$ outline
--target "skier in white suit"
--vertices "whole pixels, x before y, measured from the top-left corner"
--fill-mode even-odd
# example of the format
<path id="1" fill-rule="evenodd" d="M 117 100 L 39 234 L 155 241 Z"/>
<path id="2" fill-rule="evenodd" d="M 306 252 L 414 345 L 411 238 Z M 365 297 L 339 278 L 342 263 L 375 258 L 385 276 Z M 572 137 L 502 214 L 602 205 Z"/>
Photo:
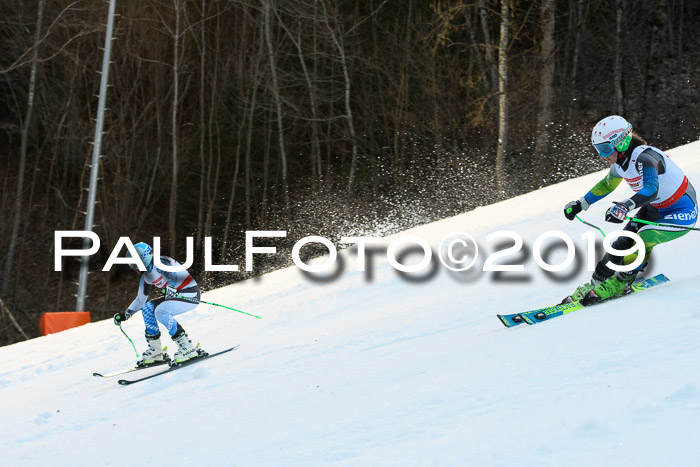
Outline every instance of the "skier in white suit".
<path id="1" fill-rule="evenodd" d="M 149 347 L 142 353 L 143 359 L 138 362 L 139 365 L 147 365 L 168 360 L 168 356 L 163 350 L 160 338 L 159 322 L 165 327 L 178 348 L 174 355 L 174 362 L 183 362 L 204 353 L 204 350 L 194 347 L 183 327 L 176 321 L 175 316 L 191 310 L 195 308 L 200 299 L 200 291 L 196 282 L 186 269 L 176 272 L 164 271 L 154 266 L 151 247 L 145 243 L 139 243 L 134 246 L 146 270 L 142 273 L 134 263 L 129 266 L 140 275 L 139 287 L 137 296 L 125 311 L 114 314 L 114 323 L 118 325 L 127 320 L 135 313 L 141 310 L 145 324 L 145 337 Z M 153 286 L 166 290 L 165 296 L 149 301 L 148 297 Z M 179 264 L 175 259 L 165 256 L 160 256 L 160 262 L 167 266 L 174 266 Z"/>

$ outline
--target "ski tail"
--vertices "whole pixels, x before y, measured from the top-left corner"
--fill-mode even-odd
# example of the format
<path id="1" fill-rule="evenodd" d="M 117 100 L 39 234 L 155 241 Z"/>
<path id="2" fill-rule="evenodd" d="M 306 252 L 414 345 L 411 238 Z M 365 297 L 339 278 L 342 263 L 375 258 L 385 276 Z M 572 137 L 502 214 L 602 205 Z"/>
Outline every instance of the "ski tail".
<path id="1" fill-rule="evenodd" d="M 498 314 L 497 316 L 506 327 L 512 327 L 524 323 L 524 321 L 518 312 L 514 314 L 510 314 L 504 315 Z"/>

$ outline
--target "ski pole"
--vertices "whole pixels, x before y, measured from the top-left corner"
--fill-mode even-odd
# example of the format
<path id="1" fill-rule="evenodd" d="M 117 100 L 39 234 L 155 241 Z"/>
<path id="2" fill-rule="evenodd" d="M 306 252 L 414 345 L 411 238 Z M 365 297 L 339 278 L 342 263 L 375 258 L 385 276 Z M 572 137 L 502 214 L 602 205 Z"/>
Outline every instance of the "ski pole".
<path id="1" fill-rule="evenodd" d="M 162 290 L 162 293 L 168 298 L 174 297 L 192 303 L 202 303 L 207 304 L 212 306 L 216 306 L 224 308 L 244 314 L 254 317 L 257 319 L 262 319 L 261 317 L 256 315 L 239 310 L 234 308 L 219 304 L 205 301 L 200 299 L 200 300 L 194 299 L 196 298 L 185 297 L 181 295 L 176 292 L 170 292 L 167 288 Z"/>
<path id="2" fill-rule="evenodd" d="M 601 233 L 604 238 L 606 236 L 604 231 L 601 228 L 582 219 L 577 215 L 576 214 L 576 219 L 577 219 L 584 224 L 596 229 Z"/>
<path id="3" fill-rule="evenodd" d="M 122 327 L 120 322 L 119 326 L 120 330 L 129 341 L 131 344 L 136 354 L 136 357 L 139 358 L 140 356 L 137 350 L 136 349 L 135 345 L 133 342 L 125 332 Z"/>
<path id="4" fill-rule="evenodd" d="M 201 300 L 200 299 L 200 303 L 204 303 L 213 306 L 217 306 L 241 313 L 251 316 L 255 317 L 257 319 L 262 319 L 261 317 L 253 314 L 247 313 L 243 311 L 230 307 L 219 304 L 214 303 Z"/>
<path id="5" fill-rule="evenodd" d="M 690 227 L 685 227 L 672 224 L 658 223 L 637 218 L 627 216 L 626 219 L 635 222 L 662 227 L 668 227 L 681 229 L 688 230 L 700 231 L 700 228 Z"/>

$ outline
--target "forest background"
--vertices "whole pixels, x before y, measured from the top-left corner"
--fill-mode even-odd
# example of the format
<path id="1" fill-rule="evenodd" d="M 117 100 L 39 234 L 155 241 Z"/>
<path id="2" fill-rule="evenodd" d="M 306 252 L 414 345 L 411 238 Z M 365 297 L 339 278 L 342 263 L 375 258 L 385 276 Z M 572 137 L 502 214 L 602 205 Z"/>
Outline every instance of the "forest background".
<path id="1" fill-rule="evenodd" d="M 125 265 L 99 272 L 120 235 L 149 243 L 154 235 L 162 237 L 165 253 L 184 261 L 185 237 L 195 237 L 194 274 L 204 290 L 252 277 L 250 273 L 207 273 L 203 271 L 204 236 L 214 237 L 215 264 L 243 264 L 245 230 L 286 230 L 289 237 L 268 242 L 280 252 L 256 264 L 255 275 L 291 263 L 291 246 L 305 235 L 320 235 L 337 242 L 342 235 L 385 235 L 491 203 L 605 167 L 589 144 L 590 128 L 610 113 L 624 115 L 647 141 L 663 149 L 699 139 L 700 95 L 696 79 L 700 71 L 700 4 L 691 0 L 477 0 L 166 0 L 118 1 L 94 229 L 103 242 L 100 252 L 91 258 L 87 305 L 95 321 L 125 309 L 136 294 L 137 278 Z M 54 272 L 54 230 L 83 230 L 108 4 L 99 0 L 0 0 L 0 346 L 36 336 L 41 313 L 75 309 L 79 260 L 65 259 L 62 272 Z M 323 252 L 305 248 L 304 257 Z"/>

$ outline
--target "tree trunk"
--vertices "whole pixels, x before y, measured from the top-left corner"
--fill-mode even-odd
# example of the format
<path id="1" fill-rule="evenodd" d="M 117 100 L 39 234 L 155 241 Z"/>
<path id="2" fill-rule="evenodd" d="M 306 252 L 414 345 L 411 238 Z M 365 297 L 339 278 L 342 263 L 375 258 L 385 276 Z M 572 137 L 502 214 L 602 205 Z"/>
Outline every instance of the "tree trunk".
<path id="1" fill-rule="evenodd" d="M 217 122 L 216 127 L 217 142 L 216 146 L 217 156 L 216 165 L 213 176 L 214 183 L 211 192 L 211 196 L 208 201 L 208 202 L 205 224 L 205 236 L 211 236 L 212 225 L 214 216 L 214 212 L 218 191 L 218 185 L 220 173 L 221 161 L 221 139 L 219 126 Z M 211 182 L 209 178 L 208 183 Z"/>
<path id="2" fill-rule="evenodd" d="M 271 4 L 271 0 L 263 0 L 264 27 L 265 37 L 268 50 L 268 56 L 272 81 L 273 95 L 277 117 L 278 140 L 279 148 L 279 156 L 281 161 L 283 194 L 288 217 L 291 209 L 290 203 L 288 185 L 288 172 L 285 142 L 285 137 L 282 106 L 276 62 L 275 51 L 273 46 L 270 28 Z"/>
<path id="3" fill-rule="evenodd" d="M 624 116 L 624 99 L 622 85 L 622 53 L 621 49 L 622 33 L 622 19 L 624 15 L 624 0 L 616 0 L 616 31 L 614 45 L 615 54 L 614 58 L 613 77 L 615 97 L 615 111 L 617 115 Z"/>
<path id="4" fill-rule="evenodd" d="M 346 112 L 345 117 L 350 135 L 352 147 L 352 156 L 350 170 L 348 178 L 347 191 L 352 192 L 358 160 L 358 154 L 357 141 L 351 103 L 351 83 L 342 32 L 339 30 L 337 35 L 331 26 L 325 2 L 321 2 L 324 13 L 324 20 L 333 43 L 338 52 L 343 73 L 344 81 L 345 110 Z"/>
<path id="5" fill-rule="evenodd" d="M 683 104 L 683 95 L 684 81 L 683 77 L 684 75 L 683 71 L 686 66 L 684 62 L 683 47 L 683 33 L 684 11 L 684 1 L 680 0 L 678 20 L 677 46 L 676 69 L 676 80 L 674 98 L 675 96 L 675 105 L 678 110 Z"/>
<path id="6" fill-rule="evenodd" d="M 224 229 L 220 253 L 220 258 L 225 258 L 226 251 L 232 218 L 233 207 L 234 203 L 240 164 L 240 141 L 242 125 L 239 125 L 238 134 L 239 141 L 236 148 L 235 157 L 234 173 L 231 188 L 227 210 L 227 214 Z"/>
<path id="7" fill-rule="evenodd" d="M 31 339 L 25 332 L 16 319 L 4 303 L 0 297 L 0 317 L 3 313 L 6 314 L 13 325 L 17 330 L 24 338 L 26 340 Z M 43 4 L 42 6 L 41 8 L 43 8 Z"/>
<path id="8" fill-rule="evenodd" d="M 555 48 L 554 39 L 555 15 L 555 0 L 543 0 L 541 8 L 542 45 L 541 54 L 542 67 L 540 73 L 539 110 L 538 114 L 535 152 L 537 160 L 536 171 L 542 176 L 546 175 L 545 171 L 550 139 L 550 127 L 552 120 L 553 83 L 555 66 L 554 53 Z"/>
<path id="9" fill-rule="evenodd" d="M 500 85 L 500 79 L 497 75 L 498 65 L 496 64 L 496 60 L 494 56 L 494 48 L 491 40 L 491 36 L 489 30 L 488 19 L 486 15 L 486 9 L 484 0 L 479 0 L 478 4 L 478 8 L 482 32 L 484 37 L 485 53 L 487 68 L 490 78 L 490 84 L 489 89 L 495 88 L 497 81 Z M 503 11 L 503 4 L 500 10 Z M 506 9 L 509 7 L 506 4 Z M 501 42 L 503 40 L 501 36 Z"/>
<path id="10" fill-rule="evenodd" d="M 0 287 L 0 296 L 5 296 L 10 282 L 11 272 L 13 264 L 14 252 L 18 239 L 20 225 L 24 211 L 22 208 L 22 199 L 24 184 L 28 142 L 34 104 L 36 89 L 36 79 L 38 63 L 38 52 L 41 36 L 41 30 L 45 0 L 40 0 L 38 5 L 36 26 L 33 43 L 33 51 L 32 53 L 30 75 L 28 86 L 27 108 L 21 132 L 21 141 L 19 163 L 19 168 L 13 220 L 12 225 L 12 230 L 2 278 L 2 287 Z"/>
<path id="11" fill-rule="evenodd" d="M 580 96 L 578 89 L 578 74 L 579 62 L 581 55 L 581 46 L 585 23 L 584 5 L 587 13 L 588 3 L 584 0 L 577 0 L 574 47 L 572 61 L 572 67 L 570 81 L 570 95 L 569 104 L 567 108 L 567 115 L 566 122 L 571 122 L 574 111 L 578 108 Z"/>
<path id="12" fill-rule="evenodd" d="M 268 218 L 268 197 L 269 173 L 269 164 L 271 148 L 273 144 L 272 139 L 273 132 L 272 131 L 272 118 L 267 118 L 264 124 L 263 134 L 265 135 L 265 141 L 263 151 L 263 170 L 262 191 L 261 212 L 259 216 L 262 220 L 263 229 L 267 224 Z"/>
<path id="13" fill-rule="evenodd" d="M 496 159 L 496 172 L 497 186 L 499 194 L 503 195 L 505 186 L 505 156 L 507 149 L 508 123 L 508 102 L 507 95 L 508 73 L 507 55 L 509 39 L 509 4 L 510 0 L 503 0 L 501 4 L 501 17 L 499 51 L 499 64 L 498 69 L 499 81 L 499 112 L 498 143 Z"/>
<path id="14" fill-rule="evenodd" d="M 172 153 L 172 171 L 170 201 L 169 212 L 169 236 L 170 256 L 175 256 L 176 240 L 177 233 L 176 228 L 177 198 L 178 178 L 178 157 L 177 118 L 179 95 L 179 68 L 180 24 L 180 0 L 173 0 L 173 4 L 175 9 L 175 25 L 173 59 L 173 88 L 172 111 L 171 127 L 172 137 L 171 141 Z"/>
<path id="15" fill-rule="evenodd" d="M 252 188 L 251 184 L 252 180 L 252 165 L 251 160 L 252 140 L 254 124 L 254 119 L 257 103 L 257 93 L 260 77 L 260 64 L 264 55 L 264 21 L 261 20 L 260 26 L 259 47 L 256 61 L 249 108 L 248 109 L 248 127 L 246 139 L 245 160 L 245 195 L 246 213 L 245 217 L 247 229 L 251 226 L 251 206 Z"/>
<path id="16" fill-rule="evenodd" d="M 645 95 L 643 108 L 644 110 L 641 120 L 641 131 L 645 138 L 650 139 L 654 139 L 655 124 L 658 112 L 657 100 L 658 86 L 658 77 L 657 73 L 661 65 L 663 28 L 665 24 L 665 0 L 657 0 L 655 10 L 650 16 L 649 52 L 646 69 L 645 82 Z"/>
<path id="17" fill-rule="evenodd" d="M 303 74 L 309 97 L 309 105 L 312 118 L 310 122 L 311 132 L 311 171 L 314 185 L 317 189 L 322 179 L 320 139 L 318 107 L 316 93 L 316 89 L 305 61 L 302 48 L 301 22 L 297 21 L 297 33 L 296 38 L 280 21 L 280 25 L 284 28 L 288 36 L 294 44 L 296 48 Z M 315 32 L 316 27 L 314 23 L 313 27 Z"/>
<path id="18" fill-rule="evenodd" d="M 217 16 L 215 40 L 214 63 L 211 75 L 211 90 L 208 126 L 207 133 L 209 137 L 209 164 L 207 172 L 207 185 L 208 187 L 212 184 L 211 169 L 213 164 L 214 154 L 216 150 L 216 163 L 213 180 L 213 186 L 211 189 L 207 188 L 208 198 L 207 212 L 205 223 L 205 236 L 211 236 L 212 226 L 218 193 L 222 156 L 222 150 L 221 133 L 218 120 L 215 121 L 217 103 L 219 100 L 219 95 L 217 86 L 221 61 L 220 44 L 221 31 L 220 30 L 220 17 Z M 226 70 L 229 66 L 224 66 L 224 76 L 226 76 Z M 214 141 L 214 135 L 216 135 L 216 141 Z"/>
<path id="19" fill-rule="evenodd" d="M 394 169 L 395 183 L 398 188 L 402 184 L 405 161 L 405 152 L 402 137 L 402 127 L 404 118 L 405 110 L 408 106 L 409 94 L 409 78 L 410 80 L 409 66 L 411 50 L 410 46 L 411 32 L 411 26 L 410 22 L 413 8 L 413 0 L 408 0 L 408 9 L 406 25 L 406 30 L 403 49 L 404 53 L 404 63 L 402 64 L 401 75 L 396 101 L 394 113 Z"/>
<path id="20" fill-rule="evenodd" d="M 206 14 L 206 0 L 202 0 L 201 4 L 200 47 L 200 86 L 199 101 L 200 107 L 199 111 L 200 135 L 199 148 L 200 170 L 199 205 L 198 212 L 197 229 L 195 243 L 195 251 L 201 250 L 204 219 L 205 181 L 205 114 L 206 62 L 206 35 L 205 37 L 206 24 L 205 20 Z M 214 60 L 218 60 L 217 56 Z"/>

